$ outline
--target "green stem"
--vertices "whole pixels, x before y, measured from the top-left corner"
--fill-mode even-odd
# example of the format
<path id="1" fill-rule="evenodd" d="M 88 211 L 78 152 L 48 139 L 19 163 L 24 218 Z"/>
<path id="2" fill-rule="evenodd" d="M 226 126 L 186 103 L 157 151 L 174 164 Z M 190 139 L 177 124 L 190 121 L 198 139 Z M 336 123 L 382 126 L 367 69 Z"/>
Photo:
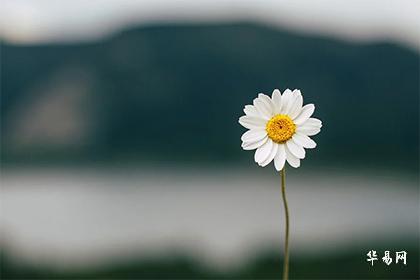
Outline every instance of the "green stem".
<path id="1" fill-rule="evenodd" d="M 286 225 L 285 232 L 285 250 L 284 254 L 283 275 L 283 280 L 288 280 L 289 262 L 289 213 L 285 189 L 285 166 L 281 171 L 281 180 L 282 196 L 284 205 L 285 215 L 285 221 Z"/>

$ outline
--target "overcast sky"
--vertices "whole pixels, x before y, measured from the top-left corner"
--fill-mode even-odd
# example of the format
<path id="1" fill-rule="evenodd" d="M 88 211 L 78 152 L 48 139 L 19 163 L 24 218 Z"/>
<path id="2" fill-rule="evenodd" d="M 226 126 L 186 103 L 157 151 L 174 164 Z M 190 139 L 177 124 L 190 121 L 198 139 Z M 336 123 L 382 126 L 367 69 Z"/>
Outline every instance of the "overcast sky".
<path id="1" fill-rule="evenodd" d="M 419 48 L 420 42 L 420 0 L 350 0 L 346 1 L 322 0 L 223 0 L 104 0 L 71 0 L 66 1 L 48 0 L 0 0 L 0 37 L 10 42 L 21 43 L 29 43 L 91 40 L 108 35 L 125 27 L 135 24 L 162 22 L 211 22 L 245 20 L 250 20 L 293 29 L 303 32 L 331 35 L 350 40 L 389 40 L 401 42 L 412 47 Z"/>

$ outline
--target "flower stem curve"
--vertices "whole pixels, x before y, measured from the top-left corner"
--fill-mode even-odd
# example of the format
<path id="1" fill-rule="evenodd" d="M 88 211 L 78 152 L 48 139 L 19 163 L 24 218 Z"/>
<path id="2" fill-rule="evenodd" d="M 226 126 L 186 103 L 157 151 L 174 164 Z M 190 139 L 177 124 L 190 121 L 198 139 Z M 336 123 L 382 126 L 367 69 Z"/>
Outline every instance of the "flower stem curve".
<path id="1" fill-rule="evenodd" d="M 286 223 L 285 232 L 285 249 L 284 253 L 283 274 L 283 280 L 288 280 L 289 268 L 289 213 L 287 201 L 286 197 L 285 182 L 285 175 L 286 177 L 285 170 L 285 166 L 281 171 L 281 183 L 282 195 L 285 213 L 285 225 Z"/>

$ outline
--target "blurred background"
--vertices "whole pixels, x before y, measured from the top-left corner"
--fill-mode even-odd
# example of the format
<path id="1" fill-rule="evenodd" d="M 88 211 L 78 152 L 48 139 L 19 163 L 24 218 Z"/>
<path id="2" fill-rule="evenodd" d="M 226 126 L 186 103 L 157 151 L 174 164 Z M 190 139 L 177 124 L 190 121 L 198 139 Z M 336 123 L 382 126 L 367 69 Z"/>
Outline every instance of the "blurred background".
<path id="1" fill-rule="evenodd" d="M 237 122 L 243 108 L 261 92 L 271 95 L 272 89 L 301 88 L 306 103 L 316 103 L 315 117 L 324 121 L 321 133 L 314 137 L 319 147 L 309 151 L 299 170 L 287 169 L 287 190 L 291 214 L 291 278 L 310 279 L 398 279 L 419 277 L 419 81 L 420 5 L 418 1 L 330 1 L 184 0 L 56 1 L 0 0 L 1 80 L 0 272 L 3 279 L 24 278 L 109 278 L 281 278 L 284 235 L 284 216 L 280 190 L 280 177 L 272 165 L 263 169 L 254 164 L 252 152 L 242 151 L 240 137 L 245 130 Z M 395 251 L 407 251 L 407 265 L 395 264 Z M 369 250 L 377 250 L 379 260 L 372 266 L 366 261 Z M 381 261 L 384 250 L 390 250 L 394 261 L 389 267 Z"/>

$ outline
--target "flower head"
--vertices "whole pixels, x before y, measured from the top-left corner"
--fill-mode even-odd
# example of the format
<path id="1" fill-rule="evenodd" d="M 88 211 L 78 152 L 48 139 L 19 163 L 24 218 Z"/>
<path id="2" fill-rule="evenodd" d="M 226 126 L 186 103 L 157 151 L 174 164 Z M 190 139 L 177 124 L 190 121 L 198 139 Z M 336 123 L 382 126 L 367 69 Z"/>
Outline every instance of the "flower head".
<path id="1" fill-rule="evenodd" d="M 305 157 L 305 148 L 310 149 L 316 147 L 316 143 L 309 137 L 318 134 L 322 126 L 322 122 L 315 118 L 311 118 L 315 108 L 314 104 L 308 104 L 303 107 L 303 98 L 300 90 L 285 90 L 282 95 L 278 89 L 274 89 L 271 98 L 264 94 L 259 94 L 257 98 L 253 100 L 253 105 L 246 105 L 244 109 L 245 116 L 239 117 L 239 123 L 249 130 L 244 133 L 241 138 L 242 142 L 242 148 L 245 150 L 256 150 L 254 159 L 259 165 L 264 167 L 274 160 L 275 169 L 279 171 L 283 169 L 286 161 L 292 166 L 296 168 L 300 166 L 300 160 Z"/>

